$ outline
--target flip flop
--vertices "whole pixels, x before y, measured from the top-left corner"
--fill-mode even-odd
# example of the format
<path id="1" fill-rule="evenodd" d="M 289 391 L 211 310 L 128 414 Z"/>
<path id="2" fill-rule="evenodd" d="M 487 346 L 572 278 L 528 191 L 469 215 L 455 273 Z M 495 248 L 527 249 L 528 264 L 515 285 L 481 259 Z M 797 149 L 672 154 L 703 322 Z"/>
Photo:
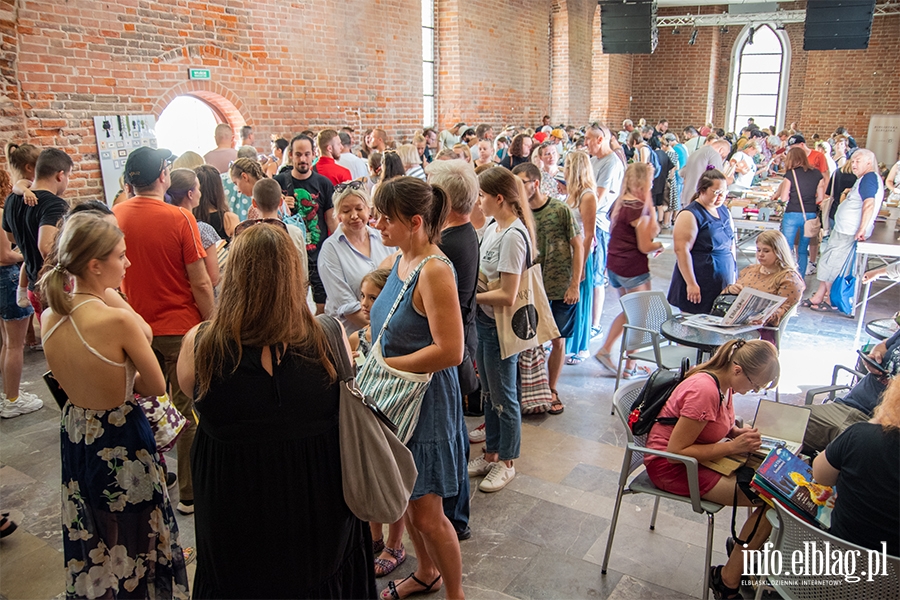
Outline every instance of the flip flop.
<path id="1" fill-rule="evenodd" d="M 810 309 L 817 312 L 830 313 L 842 313 L 839 309 L 830 304 L 826 302 L 823 302 L 818 304 L 811 304 Z"/>
<path id="2" fill-rule="evenodd" d="M 573 355 L 566 358 L 565 363 L 566 365 L 575 366 L 580 365 L 584 361 L 584 357 L 582 357 L 577 355 Z"/>

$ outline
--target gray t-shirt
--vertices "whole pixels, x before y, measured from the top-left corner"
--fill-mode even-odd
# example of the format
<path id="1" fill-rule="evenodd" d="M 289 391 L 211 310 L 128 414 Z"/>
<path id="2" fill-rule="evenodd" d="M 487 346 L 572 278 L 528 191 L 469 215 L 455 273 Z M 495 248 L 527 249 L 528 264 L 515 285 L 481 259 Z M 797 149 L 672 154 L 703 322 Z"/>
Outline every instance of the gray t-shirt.
<path id="1" fill-rule="evenodd" d="M 610 231 L 609 211 L 620 194 L 625 171 L 623 163 L 615 153 L 611 153 L 605 157 L 601 158 L 591 157 L 591 161 L 597 189 L 602 188 L 607 191 L 602 198 L 598 197 L 597 212 L 597 227 L 606 232 Z"/>

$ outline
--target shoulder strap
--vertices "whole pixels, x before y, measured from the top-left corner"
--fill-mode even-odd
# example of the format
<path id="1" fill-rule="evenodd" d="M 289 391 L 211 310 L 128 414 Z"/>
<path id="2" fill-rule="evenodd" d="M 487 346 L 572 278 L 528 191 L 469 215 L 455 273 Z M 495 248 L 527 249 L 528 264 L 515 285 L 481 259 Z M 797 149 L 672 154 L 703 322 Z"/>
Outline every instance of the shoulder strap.
<path id="1" fill-rule="evenodd" d="M 355 377 L 355 373 L 345 349 L 340 327 L 337 321 L 332 317 L 324 314 L 316 315 L 316 319 L 324 330 L 336 362 L 335 367 L 341 380 L 346 381 Z"/>
<path id="2" fill-rule="evenodd" d="M 407 276 L 400 291 L 397 296 L 392 307 L 387 316 L 378 335 L 373 341 L 373 347 L 379 343 L 382 335 L 395 311 L 398 307 L 403 297 L 414 279 L 429 260 L 433 258 L 441 260 L 447 264 L 452 268 L 452 264 L 447 258 L 436 255 L 429 255 L 422 260 Z M 395 265 L 399 262 L 399 256 Z"/>
<path id="3" fill-rule="evenodd" d="M 804 221 L 806 221 L 806 212 L 804 207 L 801 193 L 798 181 L 796 175 L 796 168 L 791 170 L 795 185 L 797 189 L 797 194 L 798 198 L 801 208 L 802 214 L 803 212 Z"/>

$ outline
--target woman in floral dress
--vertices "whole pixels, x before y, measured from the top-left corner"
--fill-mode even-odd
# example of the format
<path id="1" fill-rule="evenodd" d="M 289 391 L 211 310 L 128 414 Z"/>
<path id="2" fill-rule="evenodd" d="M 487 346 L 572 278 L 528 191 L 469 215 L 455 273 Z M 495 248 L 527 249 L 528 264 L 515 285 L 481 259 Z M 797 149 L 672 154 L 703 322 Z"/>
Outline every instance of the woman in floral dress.
<path id="1" fill-rule="evenodd" d="M 66 596 L 72 598 L 188 598 L 188 581 L 175 518 L 166 491 L 165 473 L 158 460 L 156 443 L 148 419 L 134 401 L 134 392 L 144 396 L 163 395 L 166 383 L 149 343 L 150 327 L 115 293 L 129 265 L 122 232 L 106 219 L 92 213 L 78 213 L 69 218 L 57 239 L 58 263 L 41 279 L 41 292 L 50 307 L 42 316 L 43 343 L 47 362 L 69 398 L 62 411 L 61 436 L 63 541 L 66 566 Z"/>

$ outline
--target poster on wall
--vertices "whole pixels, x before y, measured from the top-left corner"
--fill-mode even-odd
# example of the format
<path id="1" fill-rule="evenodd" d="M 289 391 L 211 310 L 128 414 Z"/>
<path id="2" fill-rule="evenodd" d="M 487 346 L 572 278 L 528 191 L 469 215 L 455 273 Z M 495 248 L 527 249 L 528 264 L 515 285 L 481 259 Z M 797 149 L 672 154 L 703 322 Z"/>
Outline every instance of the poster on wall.
<path id="1" fill-rule="evenodd" d="M 898 150 L 900 150 L 900 115 L 873 115 L 870 120 L 866 144 L 866 148 L 874 152 L 879 162 L 883 163 L 890 168 L 898 159 Z"/>
<path id="2" fill-rule="evenodd" d="M 110 207 L 118 191 L 123 188 L 118 180 L 123 173 L 128 155 L 136 148 L 144 146 L 157 147 L 156 126 L 156 116 L 152 115 L 111 115 L 94 117 L 94 122 L 105 200 Z"/>

